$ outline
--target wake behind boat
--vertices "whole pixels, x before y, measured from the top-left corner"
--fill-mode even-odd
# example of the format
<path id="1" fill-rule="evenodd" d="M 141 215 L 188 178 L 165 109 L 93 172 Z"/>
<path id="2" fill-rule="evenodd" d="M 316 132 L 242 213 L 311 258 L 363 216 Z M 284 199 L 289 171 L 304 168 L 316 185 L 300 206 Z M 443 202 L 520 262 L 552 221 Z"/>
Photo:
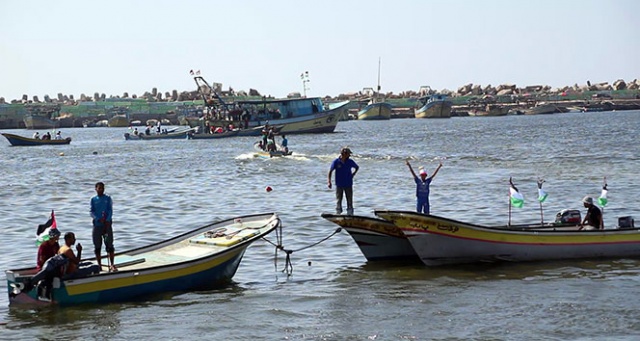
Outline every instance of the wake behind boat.
<path id="1" fill-rule="evenodd" d="M 212 223 L 161 242 L 116 254 L 115 263 L 119 270 L 115 272 L 104 272 L 79 278 L 68 279 L 55 277 L 52 282 L 52 288 L 48 297 L 40 297 L 36 287 L 23 293 L 24 286 L 36 272 L 36 267 L 6 271 L 9 299 L 10 304 L 28 303 L 30 304 L 49 303 L 61 305 L 72 305 L 86 303 L 104 303 L 136 300 L 154 294 L 212 288 L 229 283 L 236 272 L 246 250 L 251 244 L 282 225 L 279 218 L 275 212 L 243 216 Z"/>
<path id="2" fill-rule="evenodd" d="M 410 243 L 406 237 L 399 228 L 389 221 L 375 218 L 361 216 L 339 215 L 323 213 L 321 217 L 340 226 L 346 230 L 354 240 L 368 261 L 400 260 L 409 261 L 417 261 L 418 257 Z"/>
<path id="3" fill-rule="evenodd" d="M 617 229 L 594 230 L 579 230 L 576 224 L 554 224 L 542 225 L 538 224 L 496 227 L 491 227 L 430 215 L 425 215 L 414 212 L 404 211 L 376 210 L 376 215 L 393 223 L 401 229 L 422 261 L 427 265 L 438 265 L 483 262 L 509 261 L 514 262 L 577 259 L 590 259 L 640 257 L 640 229 L 633 227 L 633 223 L 620 225 Z"/>
<path id="4" fill-rule="evenodd" d="M 50 145 L 65 145 L 70 144 L 72 139 L 69 137 L 62 139 L 40 139 L 25 137 L 18 135 L 7 133 L 1 133 L 9 142 L 13 146 L 27 146 Z"/>

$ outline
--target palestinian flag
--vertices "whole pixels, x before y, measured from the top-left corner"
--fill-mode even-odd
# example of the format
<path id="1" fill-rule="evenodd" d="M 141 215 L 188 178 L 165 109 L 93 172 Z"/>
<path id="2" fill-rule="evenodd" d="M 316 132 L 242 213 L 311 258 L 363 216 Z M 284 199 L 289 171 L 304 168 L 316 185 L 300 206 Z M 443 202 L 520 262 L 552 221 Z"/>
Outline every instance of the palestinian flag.
<path id="1" fill-rule="evenodd" d="M 51 215 L 47 222 L 43 224 L 38 225 L 37 231 L 36 234 L 37 238 L 36 239 L 36 246 L 39 246 L 44 242 L 50 239 L 49 232 L 52 229 L 57 229 L 57 224 L 55 218 L 54 212 L 52 209 Z"/>
<path id="2" fill-rule="evenodd" d="M 548 194 L 541 188 L 539 188 L 538 191 L 538 200 L 541 204 L 542 203 L 547 199 Z"/>
<path id="3" fill-rule="evenodd" d="M 519 192 L 515 186 L 511 186 L 510 189 L 510 199 L 511 205 L 517 208 L 522 208 L 524 203 L 524 199 L 523 195 Z"/>
<path id="4" fill-rule="evenodd" d="M 601 194 L 599 198 L 598 199 L 598 204 L 602 207 L 606 206 L 608 202 L 607 196 L 608 190 L 607 191 L 607 186 L 606 182 L 604 186 L 603 186 Z"/>

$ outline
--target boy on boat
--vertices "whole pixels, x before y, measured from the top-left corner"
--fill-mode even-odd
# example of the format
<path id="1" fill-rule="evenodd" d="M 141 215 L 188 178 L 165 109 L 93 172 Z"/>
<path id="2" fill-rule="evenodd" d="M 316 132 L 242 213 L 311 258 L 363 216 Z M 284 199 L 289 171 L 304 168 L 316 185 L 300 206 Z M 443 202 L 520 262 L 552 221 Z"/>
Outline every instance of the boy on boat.
<path id="1" fill-rule="evenodd" d="M 412 168 L 410 162 L 406 159 L 406 165 L 408 166 L 416 184 L 416 192 L 417 202 L 416 209 L 418 213 L 429 214 L 430 212 L 429 196 L 430 190 L 430 184 L 442 166 L 442 161 L 438 166 L 430 178 L 427 173 L 422 166 L 419 171 L 420 177 L 417 176 Z"/>

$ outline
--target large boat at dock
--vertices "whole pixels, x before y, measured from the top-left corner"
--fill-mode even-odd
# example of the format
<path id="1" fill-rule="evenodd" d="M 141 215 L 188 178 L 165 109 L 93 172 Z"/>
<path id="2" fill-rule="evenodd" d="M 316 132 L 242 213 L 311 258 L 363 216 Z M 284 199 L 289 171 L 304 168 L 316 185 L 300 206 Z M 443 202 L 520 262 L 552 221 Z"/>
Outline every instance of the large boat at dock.
<path id="1" fill-rule="evenodd" d="M 415 109 L 415 118 L 451 118 L 452 102 L 448 100 L 446 95 L 440 94 L 435 94 L 428 96 L 422 97 L 418 99 L 421 106 Z"/>

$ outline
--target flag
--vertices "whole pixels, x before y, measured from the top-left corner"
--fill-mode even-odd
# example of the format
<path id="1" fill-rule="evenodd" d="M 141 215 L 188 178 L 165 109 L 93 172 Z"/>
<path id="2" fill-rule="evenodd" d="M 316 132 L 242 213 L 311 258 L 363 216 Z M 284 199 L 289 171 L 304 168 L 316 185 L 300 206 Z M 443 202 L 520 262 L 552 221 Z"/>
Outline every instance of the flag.
<path id="1" fill-rule="evenodd" d="M 57 229 L 57 224 L 55 218 L 54 212 L 52 209 L 51 215 L 47 222 L 43 224 L 38 225 L 38 226 L 36 234 L 36 246 L 39 246 L 44 242 L 50 239 L 49 231 L 53 229 Z"/>
<path id="2" fill-rule="evenodd" d="M 607 205 L 608 201 L 607 197 L 608 189 L 607 191 L 607 186 L 606 182 L 604 186 L 603 186 L 601 194 L 599 198 L 598 199 L 598 204 L 603 207 Z"/>
<path id="3" fill-rule="evenodd" d="M 192 75 L 194 75 L 194 71 L 192 70 L 190 70 L 190 75 L 194 76 Z"/>
<path id="4" fill-rule="evenodd" d="M 516 188 L 511 186 L 510 191 L 510 200 L 512 205 L 517 208 L 522 208 L 524 203 L 524 198 L 522 194 L 518 192 Z"/>
<path id="5" fill-rule="evenodd" d="M 538 200 L 541 204 L 542 203 L 547 199 L 548 194 L 541 188 L 539 188 L 538 191 Z"/>

